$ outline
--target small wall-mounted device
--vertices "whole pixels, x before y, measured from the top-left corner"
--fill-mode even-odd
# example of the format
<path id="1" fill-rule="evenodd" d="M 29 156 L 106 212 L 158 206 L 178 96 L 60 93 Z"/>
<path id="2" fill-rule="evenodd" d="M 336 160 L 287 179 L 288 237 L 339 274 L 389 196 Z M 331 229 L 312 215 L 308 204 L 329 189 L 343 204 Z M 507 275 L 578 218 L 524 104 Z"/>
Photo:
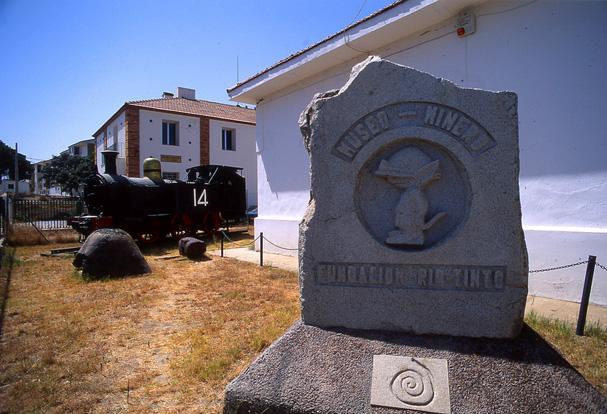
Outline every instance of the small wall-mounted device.
<path id="1" fill-rule="evenodd" d="M 464 37 L 474 33 L 476 29 L 475 24 L 475 16 L 472 12 L 468 11 L 463 11 L 458 14 L 456 20 L 455 27 L 458 37 Z"/>

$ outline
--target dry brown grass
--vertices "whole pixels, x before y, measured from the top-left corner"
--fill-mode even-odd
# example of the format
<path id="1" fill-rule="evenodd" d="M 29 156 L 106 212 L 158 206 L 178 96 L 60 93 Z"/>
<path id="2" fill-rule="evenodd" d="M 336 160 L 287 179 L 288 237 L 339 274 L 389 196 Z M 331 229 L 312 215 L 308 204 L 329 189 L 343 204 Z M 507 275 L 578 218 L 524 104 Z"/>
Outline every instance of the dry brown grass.
<path id="1" fill-rule="evenodd" d="M 54 246 L 18 247 L 0 351 L 0 412 L 93 412 L 98 413 L 113 412 L 212 413 L 221 411 L 225 385 L 245 367 L 299 316 L 296 274 L 219 258 L 195 263 L 184 259 L 162 260 L 157 256 L 177 253 L 165 247 L 150 250 L 145 254 L 153 271 L 150 275 L 85 283 L 72 268 L 71 257 L 41 257 L 40 253 Z"/>
<path id="2" fill-rule="evenodd" d="M 51 413 L 118 412 L 143 413 L 221 413 L 225 385 L 252 361 L 254 357 L 284 331 L 299 316 L 296 274 L 220 258 L 199 262 L 182 259 L 163 260 L 161 256 L 176 255 L 176 249 L 167 245 L 147 249 L 145 253 L 153 272 L 145 276 L 86 282 L 73 270 L 70 257 L 41 257 L 40 253 L 56 246 L 18 247 L 0 346 L 0 413 L 37 412 Z M 604 393 L 607 374 L 607 337 L 604 330 L 591 328 L 589 337 L 578 338 L 558 323 L 528 317 L 527 321 Z"/>
<path id="3" fill-rule="evenodd" d="M 78 242 L 80 235 L 74 230 L 69 229 L 55 230 L 43 230 L 39 232 L 31 226 L 27 225 L 10 225 L 8 240 L 13 246 L 23 246 L 40 245 L 52 243 L 73 243 Z"/>

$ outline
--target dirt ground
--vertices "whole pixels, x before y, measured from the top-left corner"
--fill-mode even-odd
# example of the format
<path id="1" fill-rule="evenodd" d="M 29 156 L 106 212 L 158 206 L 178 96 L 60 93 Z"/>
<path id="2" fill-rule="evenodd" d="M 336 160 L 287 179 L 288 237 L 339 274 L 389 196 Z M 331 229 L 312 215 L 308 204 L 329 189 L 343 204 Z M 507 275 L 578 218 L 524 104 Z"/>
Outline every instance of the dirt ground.
<path id="1" fill-rule="evenodd" d="M 85 282 L 71 264 L 72 256 L 43 257 L 39 254 L 54 246 L 17 247 L 0 347 L 0 413 L 33 412 L 56 413 L 150 413 L 221 413 L 224 387 L 266 347 L 299 317 L 297 278 L 295 273 L 214 257 L 210 260 L 196 262 L 174 257 L 177 251 L 172 246 L 143 251 L 153 271 L 149 275 L 89 282 Z"/>

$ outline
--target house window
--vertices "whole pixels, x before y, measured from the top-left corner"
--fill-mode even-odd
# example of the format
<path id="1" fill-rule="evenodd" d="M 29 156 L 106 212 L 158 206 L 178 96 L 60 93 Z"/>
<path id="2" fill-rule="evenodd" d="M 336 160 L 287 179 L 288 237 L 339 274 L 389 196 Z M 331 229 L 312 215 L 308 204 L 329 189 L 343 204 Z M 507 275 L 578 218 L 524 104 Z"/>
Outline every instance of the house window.
<path id="1" fill-rule="evenodd" d="M 166 180 L 178 180 L 179 178 L 179 172 L 162 172 L 162 178 Z"/>
<path id="2" fill-rule="evenodd" d="M 73 148 L 73 155 L 78 156 L 80 155 L 80 147 L 76 146 L 74 147 Z"/>
<path id="3" fill-rule="evenodd" d="M 222 150 L 236 151 L 235 144 L 235 130 L 231 129 L 224 129 L 226 128 L 222 129 Z"/>
<path id="4" fill-rule="evenodd" d="M 162 145 L 171 145 L 178 146 L 178 139 L 177 132 L 178 130 L 176 122 L 162 121 Z"/>

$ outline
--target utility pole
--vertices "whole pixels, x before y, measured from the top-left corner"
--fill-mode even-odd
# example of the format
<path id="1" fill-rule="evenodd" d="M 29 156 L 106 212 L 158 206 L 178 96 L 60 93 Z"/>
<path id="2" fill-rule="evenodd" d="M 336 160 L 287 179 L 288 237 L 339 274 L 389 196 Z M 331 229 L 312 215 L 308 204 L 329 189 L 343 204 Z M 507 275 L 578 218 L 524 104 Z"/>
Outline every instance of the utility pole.
<path id="1" fill-rule="evenodd" d="M 39 185 L 38 166 L 38 163 L 35 163 L 34 166 L 34 192 L 35 194 L 39 194 L 40 190 Z"/>
<path id="2" fill-rule="evenodd" d="M 15 143 L 15 151 L 14 172 L 15 170 L 14 177 L 15 186 L 14 189 L 15 195 L 17 195 L 19 191 L 18 184 L 19 186 L 19 181 L 18 156 L 18 145 L 19 144 Z"/>

